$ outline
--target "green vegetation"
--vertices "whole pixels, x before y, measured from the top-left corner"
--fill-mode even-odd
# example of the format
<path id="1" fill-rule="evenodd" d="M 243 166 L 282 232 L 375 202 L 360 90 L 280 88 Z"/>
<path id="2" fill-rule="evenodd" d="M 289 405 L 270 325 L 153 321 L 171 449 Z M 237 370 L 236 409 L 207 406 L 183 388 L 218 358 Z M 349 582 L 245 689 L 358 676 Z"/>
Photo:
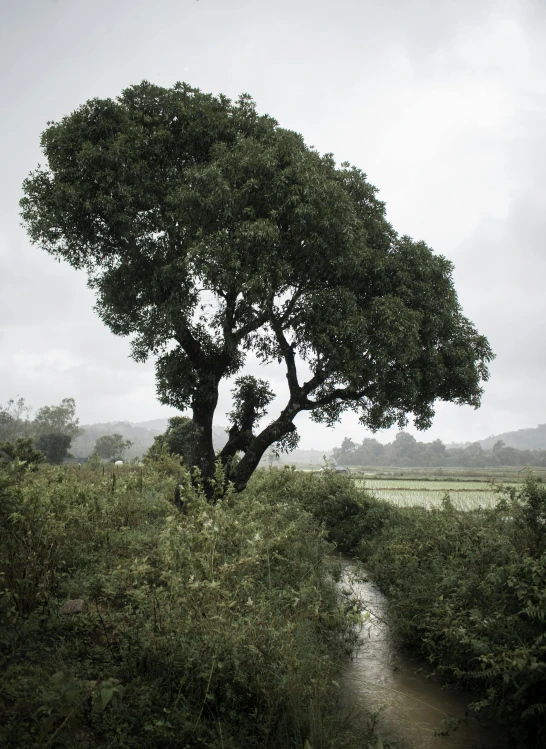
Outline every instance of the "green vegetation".
<path id="1" fill-rule="evenodd" d="M 224 477 L 217 472 L 215 487 L 222 494 L 212 506 L 188 475 L 181 488 L 187 513 L 182 515 L 170 501 L 181 464 L 167 455 L 142 467 L 125 466 L 108 471 L 87 466 L 42 467 L 33 473 L 11 461 L 0 468 L 0 695 L 0 744 L 11 749 L 129 749 L 157 749 L 207 747 L 211 749 L 270 748 L 355 749 L 367 746 L 368 738 L 349 728 L 338 715 L 336 675 L 352 641 L 353 615 L 340 601 L 335 589 L 336 568 L 328 560 L 329 547 L 313 519 L 295 499 L 292 472 L 259 473 L 253 485 L 241 494 L 224 493 Z"/>
<path id="2" fill-rule="evenodd" d="M 346 437 L 339 448 L 334 448 L 333 455 L 339 464 L 357 466 L 420 467 L 473 468 L 477 469 L 489 467 L 493 468 L 514 466 L 523 467 L 529 465 L 546 468 L 546 450 L 541 447 L 536 449 L 516 449 L 498 438 L 490 447 L 484 448 L 479 441 L 463 447 L 448 448 L 439 440 L 426 443 L 417 441 L 412 435 L 401 431 L 391 443 L 383 444 L 372 438 L 365 438 L 359 446 Z"/>
<path id="3" fill-rule="evenodd" d="M 132 336 L 133 356 L 139 362 L 156 355 L 157 391 L 161 401 L 181 411 L 191 408 L 194 427 L 190 465 L 199 467 L 211 498 L 216 458 L 211 434 L 221 381 L 236 375 L 229 438 L 218 456 L 238 491 L 243 489 L 268 448 L 293 450 L 298 440 L 294 419 L 300 412 L 309 412 L 314 420 L 332 425 L 347 408 L 357 412 L 364 427 L 375 429 L 405 423 L 411 414 L 418 429 L 430 426 L 436 400 L 478 406 L 493 355 L 487 340 L 462 313 L 452 281 L 452 264 L 421 241 L 398 235 L 387 221 L 385 207 L 361 170 L 307 146 L 300 134 L 282 128 L 271 116 L 258 114 L 252 98 L 243 94 L 236 103 L 177 82 L 170 90 L 145 81 L 122 91 L 116 99 L 92 99 L 44 131 L 41 140 L 46 165 L 33 172 L 23 184 L 22 217 L 33 243 L 79 270 L 85 270 L 97 297 L 96 311 L 115 335 Z M 285 365 L 289 394 L 277 417 L 259 431 L 258 424 L 273 396 L 268 383 L 242 373 L 249 351 L 261 363 L 276 361 Z M 301 371 L 311 371 L 305 383 Z"/>
<path id="4" fill-rule="evenodd" d="M 2 580 L 0 602 L 0 743 L 14 749 L 208 747 L 215 749 L 301 747 L 344 749 L 368 746 L 369 730 L 358 736 L 339 713 L 336 677 L 353 642 L 356 613 L 335 593 L 339 570 L 329 559 L 332 550 L 320 530 L 321 524 L 337 549 L 360 558 L 389 599 L 389 627 L 398 644 L 420 653 L 445 682 L 472 690 L 478 711 L 504 723 L 514 747 L 540 746 L 546 739 L 546 648 L 543 637 L 546 614 L 546 486 L 530 474 L 521 485 L 503 489 L 494 508 L 461 512 L 446 495 L 440 508 L 398 507 L 368 494 L 350 477 L 327 471 L 317 475 L 286 470 L 257 471 L 244 493 L 226 492 L 222 470 L 217 469 L 213 502 L 186 472 L 180 489 L 186 512 L 179 512 L 170 499 L 182 469 L 178 458 L 163 451 L 144 465 L 115 468 L 29 466 L 20 458 L 0 464 L 0 573 Z M 68 600 L 82 611 L 64 614 Z"/>
<path id="5" fill-rule="evenodd" d="M 45 406 L 40 408 L 33 419 L 28 418 L 32 409 L 26 402 L 24 398 L 20 397 L 16 400 L 11 398 L 5 406 L 0 406 L 0 439 L 15 445 L 19 439 L 32 439 L 35 448 L 41 452 L 48 463 L 59 464 L 69 455 L 69 449 L 74 438 L 80 435 L 82 430 L 76 417 L 76 406 L 73 398 L 64 398 L 58 406 Z"/>
<path id="6" fill-rule="evenodd" d="M 34 438 L 34 443 L 37 449 L 43 453 L 47 462 L 54 464 L 61 464 L 64 459 L 68 457 L 68 451 L 71 445 L 72 439 L 69 435 L 58 433 L 42 433 Z"/>
<path id="7" fill-rule="evenodd" d="M 294 495 L 301 496 L 304 505 L 323 523 L 338 548 L 359 558 L 389 599 L 389 627 L 399 644 L 420 653 L 446 682 L 470 689 L 475 695 L 474 708 L 504 723 L 513 745 L 525 749 L 546 744 L 546 485 L 530 473 L 523 484 L 502 490 L 495 507 L 464 512 L 457 509 L 447 494 L 440 509 L 398 507 L 364 493 L 351 478 L 327 474 L 306 479 L 301 475 L 292 477 Z"/>
<path id="8" fill-rule="evenodd" d="M 156 436 L 152 445 L 146 453 L 148 459 L 155 460 L 166 451 L 171 454 L 179 456 L 183 465 L 188 466 L 190 462 L 191 454 L 191 442 L 193 431 L 193 424 L 192 420 L 186 417 L 173 417 L 168 420 L 168 427 L 164 434 Z"/>
<path id="9" fill-rule="evenodd" d="M 113 459 L 120 460 L 123 456 L 124 452 L 132 447 L 132 442 L 129 440 L 124 440 L 121 434 L 116 433 L 111 435 L 106 435 L 99 437 L 96 441 L 93 453 L 95 455 L 106 460 Z"/>
<path id="10" fill-rule="evenodd" d="M 39 464 L 45 460 L 44 454 L 40 451 L 36 450 L 32 439 L 20 437 L 12 442 L 6 441 L 0 443 L 0 455 L 3 463 L 8 462 L 16 461 L 19 469 L 25 470 L 30 469 L 35 470 Z"/>

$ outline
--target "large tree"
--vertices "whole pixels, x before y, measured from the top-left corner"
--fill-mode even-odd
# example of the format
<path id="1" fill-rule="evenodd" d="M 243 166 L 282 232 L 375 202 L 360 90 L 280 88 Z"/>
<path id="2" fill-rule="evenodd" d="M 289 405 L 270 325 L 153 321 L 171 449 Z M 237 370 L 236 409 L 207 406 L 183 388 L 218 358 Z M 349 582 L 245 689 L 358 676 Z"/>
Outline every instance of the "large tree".
<path id="1" fill-rule="evenodd" d="M 129 440 L 124 440 L 121 434 L 116 433 L 111 435 L 105 435 L 98 438 L 95 443 L 94 454 L 106 460 L 110 459 L 121 460 L 124 452 L 132 447 L 133 443 Z"/>
<path id="2" fill-rule="evenodd" d="M 68 455 L 72 440 L 70 435 L 59 432 L 54 432 L 50 433 L 42 432 L 34 439 L 34 444 L 38 450 L 44 454 L 47 462 L 54 464 L 61 464 Z"/>
<path id="3" fill-rule="evenodd" d="M 38 410 L 34 419 L 31 424 L 32 432 L 38 436 L 56 434 L 65 435 L 73 439 L 80 435 L 84 431 L 79 425 L 79 420 L 76 416 L 76 406 L 74 398 L 64 398 L 58 406 L 43 406 Z"/>
<path id="4" fill-rule="evenodd" d="M 161 402 L 193 413 L 192 463 L 208 478 L 214 471 L 212 427 L 221 379 L 240 374 L 250 351 L 262 362 L 285 363 L 288 394 L 279 414 L 258 432 L 257 425 L 273 396 L 267 382 L 246 375 L 237 379 L 229 438 L 220 455 L 238 489 L 243 488 L 269 445 L 291 448 L 297 443 L 295 416 L 308 411 L 316 421 L 332 425 L 347 408 L 358 412 L 363 425 L 374 430 L 405 422 L 411 413 L 418 428 L 430 426 L 436 399 L 478 406 L 492 353 L 488 342 L 462 314 L 452 282 L 452 264 L 425 244 L 397 234 L 385 218 L 385 207 L 361 170 L 346 163 L 338 167 L 331 154 L 320 155 L 297 133 L 281 128 L 272 117 L 258 115 L 251 99 L 245 95 L 236 102 L 206 94 L 181 83 L 168 90 L 145 82 L 124 90 L 117 99 L 92 99 L 58 123 L 49 123 L 40 141 L 48 165 L 33 172 L 25 182 L 22 215 L 32 241 L 54 256 L 88 272 L 89 284 L 96 292 L 98 314 L 115 334 L 133 337 L 133 357 L 139 362 L 156 355 L 158 392 Z M 237 453 L 244 453 L 240 462 L 230 460 Z"/>

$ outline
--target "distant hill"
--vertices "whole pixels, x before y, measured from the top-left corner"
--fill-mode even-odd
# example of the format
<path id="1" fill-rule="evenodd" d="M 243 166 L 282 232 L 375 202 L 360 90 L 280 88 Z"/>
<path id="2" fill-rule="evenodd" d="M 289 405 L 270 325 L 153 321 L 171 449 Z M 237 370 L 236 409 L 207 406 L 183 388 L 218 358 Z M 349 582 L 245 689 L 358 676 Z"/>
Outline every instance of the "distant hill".
<path id="1" fill-rule="evenodd" d="M 525 428 L 496 435 L 492 435 L 485 439 L 479 441 L 481 445 L 484 449 L 491 449 L 495 443 L 499 440 L 503 441 L 507 446 L 519 449 L 526 449 L 530 450 L 537 449 L 546 449 L 546 424 L 540 424 L 536 427 L 532 428 Z"/>
<path id="2" fill-rule="evenodd" d="M 121 434 L 125 440 L 132 440 L 133 446 L 123 455 L 127 459 L 141 457 L 153 443 L 154 437 L 164 433 L 168 426 L 168 419 L 155 419 L 147 421 L 135 423 L 127 421 L 120 421 L 82 425 L 84 433 L 73 441 L 70 452 L 77 458 L 88 457 L 92 452 L 98 438 L 116 433 Z M 319 465 L 323 463 L 323 457 L 325 453 L 329 455 L 332 451 L 308 450 L 297 450 L 287 455 L 281 454 L 279 461 L 272 461 L 273 464 L 308 464 Z M 226 426 L 213 425 L 213 442 L 215 450 L 220 450 L 227 441 Z M 263 466 L 269 464 L 269 459 L 266 453 L 262 462 Z"/>
<path id="3" fill-rule="evenodd" d="M 121 434 L 125 440 L 131 440 L 134 444 L 123 456 L 129 459 L 142 456 L 153 443 L 154 437 L 162 433 L 166 430 L 161 428 L 149 428 L 140 424 L 136 424 L 126 421 L 113 422 L 82 425 L 83 433 L 73 441 L 70 451 L 75 457 L 88 457 L 92 452 L 95 446 L 96 440 L 100 437 L 115 434 Z"/>
<path id="4" fill-rule="evenodd" d="M 142 456 L 153 443 L 154 437 L 164 433 L 168 425 L 168 419 L 156 419 L 148 421 L 136 423 L 121 421 L 83 425 L 84 432 L 73 441 L 70 451 L 75 457 L 88 457 L 93 451 L 96 440 L 100 437 L 117 433 L 122 435 L 124 439 L 133 442 L 133 446 L 123 456 L 129 459 Z M 215 449 L 221 449 L 227 440 L 227 434 L 224 427 L 218 426 L 213 426 L 213 441 Z"/>

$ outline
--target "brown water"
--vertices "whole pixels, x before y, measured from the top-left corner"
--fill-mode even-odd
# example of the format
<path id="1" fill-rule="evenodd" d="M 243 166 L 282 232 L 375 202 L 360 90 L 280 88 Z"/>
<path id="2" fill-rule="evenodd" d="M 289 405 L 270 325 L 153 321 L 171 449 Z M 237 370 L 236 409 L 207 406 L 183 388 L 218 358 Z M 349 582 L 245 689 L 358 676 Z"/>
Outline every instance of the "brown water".
<path id="1" fill-rule="evenodd" d="M 393 647 L 385 621 L 386 599 L 374 585 L 366 579 L 364 571 L 351 560 L 344 560 L 344 573 L 339 588 L 356 603 L 363 614 L 363 622 L 359 629 L 359 645 L 352 660 L 345 669 L 340 684 L 343 700 L 355 722 L 368 719 L 370 712 L 378 712 L 376 729 L 382 740 L 399 749 L 470 749 L 475 746 L 481 749 L 501 749 L 504 745 L 502 738 L 494 726 L 484 726 L 467 708 L 471 699 L 469 695 L 444 691 L 421 662 L 405 657 Z M 448 735 L 437 734 L 447 729 Z"/>

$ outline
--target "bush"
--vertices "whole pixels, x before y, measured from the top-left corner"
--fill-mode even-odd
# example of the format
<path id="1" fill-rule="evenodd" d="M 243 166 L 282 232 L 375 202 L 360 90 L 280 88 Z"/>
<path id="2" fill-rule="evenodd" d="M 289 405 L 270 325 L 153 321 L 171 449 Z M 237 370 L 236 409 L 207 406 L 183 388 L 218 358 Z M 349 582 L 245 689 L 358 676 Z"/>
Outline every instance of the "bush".
<path id="1" fill-rule="evenodd" d="M 515 745 L 526 748 L 546 744 L 546 658 L 544 626 L 546 619 L 545 488 L 530 475 L 522 490 L 506 490 L 504 499 L 494 510 L 456 511 L 447 497 L 441 510 L 428 511 L 422 508 L 405 508 L 397 511 L 395 524 L 384 523 L 377 534 L 364 533 L 358 551 L 375 581 L 388 596 L 390 631 L 400 645 L 419 651 L 445 680 L 472 690 L 477 697 L 473 707 L 505 723 Z"/>
<path id="2" fill-rule="evenodd" d="M 72 437 L 62 433 L 46 433 L 35 436 L 35 444 L 38 449 L 44 453 L 47 462 L 54 464 L 61 464 L 68 455 L 68 451 L 71 445 Z"/>
<path id="3" fill-rule="evenodd" d="M 336 717 L 334 678 L 352 635 L 351 623 L 335 592 L 327 554 L 329 547 L 309 514 L 283 492 L 278 480 L 259 477 L 253 486 L 235 497 L 230 492 L 213 507 L 186 476 L 181 488 L 188 515 L 179 512 L 170 501 L 175 481 L 166 458 L 164 469 L 123 467 L 105 473 L 84 467 L 47 468 L 16 483 L 8 477 L 0 486 L 0 521 L 4 530 L 0 538 L 0 653 L 4 665 L 0 679 L 0 744 L 15 749 L 35 747 L 146 747 L 302 747 L 306 739 L 314 749 L 359 746 Z M 60 606 L 68 599 L 84 599 L 88 610 L 77 614 L 60 614 Z"/>
<path id="4" fill-rule="evenodd" d="M 292 501 L 296 499 L 306 510 L 312 514 L 325 529 L 328 540 L 335 545 L 338 551 L 349 554 L 357 552 L 363 539 L 374 538 L 380 533 L 385 525 L 391 526 L 396 524 L 399 513 L 395 507 L 379 500 L 357 487 L 354 480 L 350 477 L 326 470 L 313 474 L 306 474 L 289 468 L 258 472 L 253 478 L 251 485 L 263 489 L 266 485 L 279 496 L 284 496 Z"/>
<path id="5" fill-rule="evenodd" d="M 44 462 L 45 458 L 44 454 L 35 448 L 32 438 L 19 438 L 14 442 L 5 441 L 0 443 L 0 450 L 13 460 L 17 461 L 17 466 L 21 468 L 25 467 L 35 470 L 40 463 Z M 6 468 L 11 467 L 5 461 L 0 461 L 0 468 Z M 10 469 L 13 470 L 13 465 Z"/>

